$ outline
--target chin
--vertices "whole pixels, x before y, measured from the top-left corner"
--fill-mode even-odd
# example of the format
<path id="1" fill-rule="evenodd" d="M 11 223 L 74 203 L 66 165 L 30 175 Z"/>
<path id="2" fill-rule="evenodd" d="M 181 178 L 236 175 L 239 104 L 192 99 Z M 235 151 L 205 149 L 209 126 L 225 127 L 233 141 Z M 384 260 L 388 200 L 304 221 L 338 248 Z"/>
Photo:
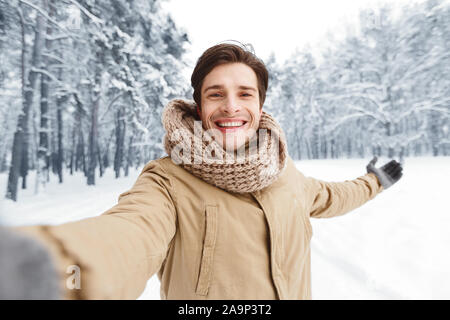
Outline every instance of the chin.
<path id="1" fill-rule="evenodd" d="M 241 138 L 240 140 L 236 142 L 232 140 L 228 141 L 224 141 L 222 142 L 222 146 L 225 150 L 234 151 L 238 149 L 244 145 L 245 143 L 245 138 Z"/>

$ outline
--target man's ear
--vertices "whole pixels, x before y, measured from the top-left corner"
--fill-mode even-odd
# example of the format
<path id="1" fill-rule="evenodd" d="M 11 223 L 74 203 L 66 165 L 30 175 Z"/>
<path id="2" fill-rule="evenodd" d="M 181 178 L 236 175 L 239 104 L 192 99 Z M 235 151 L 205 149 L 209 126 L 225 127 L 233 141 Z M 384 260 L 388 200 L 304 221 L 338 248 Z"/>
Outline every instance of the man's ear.
<path id="1" fill-rule="evenodd" d="M 197 109 L 196 107 L 197 113 L 198 115 L 201 120 L 201 115 L 199 106 L 197 104 Z"/>

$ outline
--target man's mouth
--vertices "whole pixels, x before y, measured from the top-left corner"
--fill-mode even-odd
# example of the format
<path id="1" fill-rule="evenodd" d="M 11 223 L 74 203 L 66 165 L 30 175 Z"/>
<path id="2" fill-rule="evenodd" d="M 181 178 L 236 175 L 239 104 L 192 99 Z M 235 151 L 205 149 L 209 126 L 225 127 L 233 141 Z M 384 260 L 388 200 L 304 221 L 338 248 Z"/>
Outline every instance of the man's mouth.
<path id="1" fill-rule="evenodd" d="M 214 125 L 215 124 L 217 129 L 221 131 L 223 133 L 230 133 L 245 129 L 247 127 L 246 125 L 248 122 L 244 120 L 230 119 L 220 119 L 222 120 L 218 120 L 214 121 Z"/>
<path id="2" fill-rule="evenodd" d="M 245 126 L 246 121 L 216 121 L 215 123 L 218 127 L 225 128 L 235 128 L 242 127 L 244 124 Z"/>

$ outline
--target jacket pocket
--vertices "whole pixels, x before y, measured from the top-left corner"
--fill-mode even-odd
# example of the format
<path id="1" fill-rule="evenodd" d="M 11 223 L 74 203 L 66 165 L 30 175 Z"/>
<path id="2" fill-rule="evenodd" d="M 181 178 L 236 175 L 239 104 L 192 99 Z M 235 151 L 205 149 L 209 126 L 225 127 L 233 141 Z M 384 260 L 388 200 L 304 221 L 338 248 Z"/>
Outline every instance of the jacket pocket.
<path id="1" fill-rule="evenodd" d="M 205 236 L 203 244 L 202 256 L 201 258 L 199 275 L 196 290 L 196 294 L 201 295 L 207 295 L 212 275 L 212 271 L 214 251 L 216 241 L 217 229 L 217 206 L 207 205 L 205 212 Z"/>

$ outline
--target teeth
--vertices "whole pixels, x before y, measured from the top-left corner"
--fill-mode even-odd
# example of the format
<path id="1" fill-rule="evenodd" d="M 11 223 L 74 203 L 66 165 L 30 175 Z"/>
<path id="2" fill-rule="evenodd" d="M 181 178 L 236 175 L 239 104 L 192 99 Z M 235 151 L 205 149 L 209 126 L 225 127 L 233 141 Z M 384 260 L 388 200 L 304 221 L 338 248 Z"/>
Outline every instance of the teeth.
<path id="1" fill-rule="evenodd" d="M 217 122 L 218 126 L 223 127 L 231 127 L 242 126 L 244 122 L 240 121 L 238 122 L 228 122 L 218 123 Z"/>

